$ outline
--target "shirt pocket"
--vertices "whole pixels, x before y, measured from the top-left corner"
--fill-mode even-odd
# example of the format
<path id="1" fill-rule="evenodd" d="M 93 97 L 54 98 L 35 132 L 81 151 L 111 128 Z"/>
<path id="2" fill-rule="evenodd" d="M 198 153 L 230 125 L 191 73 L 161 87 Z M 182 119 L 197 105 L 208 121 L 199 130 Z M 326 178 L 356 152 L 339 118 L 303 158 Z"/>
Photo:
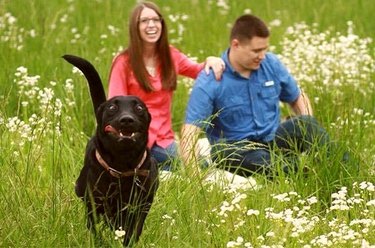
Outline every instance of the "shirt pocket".
<path id="1" fill-rule="evenodd" d="M 248 113 L 247 109 L 249 109 L 249 106 L 247 106 L 245 101 L 240 97 L 236 96 L 231 96 L 233 97 L 228 98 L 223 101 L 223 106 L 219 111 L 220 118 L 223 124 L 224 128 L 234 129 L 233 128 L 233 127 L 240 124 L 249 113 Z"/>
<path id="2" fill-rule="evenodd" d="M 259 96 L 260 100 L 258 105 L 261 109 L 264 121 L 271 121 L 275 119 L 273 118 L 278 118 L 279 110 L 278 112 L 279 98 L 278 92 L 275 86 L 265 86 L 260 89 Z"/>

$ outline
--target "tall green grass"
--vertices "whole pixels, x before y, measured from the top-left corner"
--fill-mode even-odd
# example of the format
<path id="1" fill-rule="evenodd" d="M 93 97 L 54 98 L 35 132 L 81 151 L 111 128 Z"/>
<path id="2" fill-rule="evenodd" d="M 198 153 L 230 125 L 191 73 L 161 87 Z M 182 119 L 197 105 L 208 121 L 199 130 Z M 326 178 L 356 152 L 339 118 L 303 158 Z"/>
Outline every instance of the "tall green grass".
<path id="1" fill-rule="evenodd" d="M 201 61 L 207 56 L 220 54 L 227 47 L 230 25 L 241 14 L 251 12 L 261 17 L 271 25 L 273 51 L 280 53 L 312 101 L 316 116 L 337 144 L 336 152 L 328 158 L 324 147 L 300 157 L 300 166 L 308 168 L 307 175 L 301 172 L 288 176 L 282 174 L 272 181 L 256 175 L 257 190 L 236 188 L 234 184 L 208 184 L 200 177 L 192 177 L 177 171 L 174 177 L 162 181 L 139 243 L 136 247 L 252 247 L 341 247 L 364 247 L 368 244 L 375 245 L 375 205 L 374 200 L 375 150 L 372 143 L 375 137 L 374 42 L 361 43 L 368 38 L 375 38 L 374 5 L 372 0 L 301 1 L 296 0 L 234 1 L 207 1 L 191 0 L 177 1 L 154 1 L 160 6 L 168 24 L 170 41 L 179 49 Z M 97 247 L 94 238 L 86 228 L 85 208 L 74 192 L 74 183 L 82 166 L 86 142 L 95 131 L 95 121 L 86 81 L 61 59 L 62 55 L 68 53 L 85 57 L 96 66 L 106 87 L 112 57 L 128 43 L 127 20 L 135 1 L 43 1 L 0 0 L 0 139 L 0 247 Z M 173 112 L 174 130 L 178 133 L 182 123 L 190 85 L 182 78 L 174 99 Z M 115 239 L 115 233 L 104 229 L 102 246 L 121 247 L 121 242 Z M 302 23 L 306 24 L 308 33 L 286 32 Z M 353 22 L 353 34 L 358 37 L 348 42 L 348 20 Z M 341 158 L 344 151 L 350 151 L 351 157 L 348 163 L 342 163 Z M 337 49 L 327 51 L 316 47 L 325 47 L 327 42 Z M 328 66 L 333 73 L 328 80 L 324 71 Z M 284 161 L 275 160 L 276 167 Z M 319 41 L 321 33 L 326 37 Z"/>

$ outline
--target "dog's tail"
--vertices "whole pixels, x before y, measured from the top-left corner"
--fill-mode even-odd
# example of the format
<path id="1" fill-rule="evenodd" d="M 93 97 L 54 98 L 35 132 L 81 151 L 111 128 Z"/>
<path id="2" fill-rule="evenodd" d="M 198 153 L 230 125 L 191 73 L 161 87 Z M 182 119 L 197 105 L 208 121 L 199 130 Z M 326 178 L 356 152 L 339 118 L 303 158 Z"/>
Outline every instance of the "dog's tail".
<path id="1" fill-rule="evenodd" d="M 81 71 L 85 76 L 88 82 L 93 105 L 95 113 L 96 115 L 97 113 L 98 107 L 104 102 L 106 101 L 106 97 L 102 82 L 100 77 L 97 71 L 93 65 L 88 61 L 80 57 L 72 55 L 68 55 L 61 56 L 68 62 L 76 67 L 81 70 Z"/>

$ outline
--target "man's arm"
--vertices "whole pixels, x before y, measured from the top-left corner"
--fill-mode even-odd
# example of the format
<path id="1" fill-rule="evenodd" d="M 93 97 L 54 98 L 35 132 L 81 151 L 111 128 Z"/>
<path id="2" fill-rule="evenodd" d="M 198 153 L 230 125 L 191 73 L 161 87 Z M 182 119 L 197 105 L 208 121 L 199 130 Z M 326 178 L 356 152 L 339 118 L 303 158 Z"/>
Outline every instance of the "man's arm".
<path id="1" fill-rule="evenodd" d="M 292 109 L 296 115 L 313 115 L 313 111 L 309 99 L 305 93 L 301 91 L 301 93 L 298 97 L 294 102 L 290 103 L 290 105 Z"/>
<path id="2" fill-rule="evenodd" d="M 201 132 L 201 128 L 191 124 L 184 124 L 182 127 L 181 132 L 180 149 L 181 157 L 185 166 L 191 164 L 196 170 L 195 166 L 199 171 L 199 168 L 196 148 L 195 150 L 197 139 L 198 141 L 199 133 Z"/>

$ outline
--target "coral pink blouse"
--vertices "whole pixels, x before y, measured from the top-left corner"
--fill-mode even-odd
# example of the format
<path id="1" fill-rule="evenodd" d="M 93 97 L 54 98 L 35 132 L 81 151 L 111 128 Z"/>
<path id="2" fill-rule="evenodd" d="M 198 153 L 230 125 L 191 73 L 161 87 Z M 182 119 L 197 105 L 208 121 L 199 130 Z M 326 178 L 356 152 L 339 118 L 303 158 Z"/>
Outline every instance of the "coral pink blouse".
<path id="1" fill-rule="evenodd" d="M 124 69 L 129 66 L 128 55 L 120 54 L 113 61 L 109 82 L 109 91 L 108 96 L 109 98 L 120 95 L 135 95 L 144 101 L 152 117 L 149 132 L 148 148 L 151 148 L 155 143 L 164 148 L 171 144 L 174 140 L 174 134 L 172 128 L 172 124 L 171 111 L 173 94 L 173 90 L 164 90 L 162 87 L 160 71 L 156 70 L 155 76 L 149 75 L 150 82 L 154 90 L 151 92 L 144 91 L 136 79 L 132 71 Z M 186 76 L 192 78 L 196 78 L 198 74 L 203 68 L 204 64 L 199 64 L 191 60 L 185 55 L 175 48 L 171 46 L 170 49 L 172 58 L 177 74 Z"/>

